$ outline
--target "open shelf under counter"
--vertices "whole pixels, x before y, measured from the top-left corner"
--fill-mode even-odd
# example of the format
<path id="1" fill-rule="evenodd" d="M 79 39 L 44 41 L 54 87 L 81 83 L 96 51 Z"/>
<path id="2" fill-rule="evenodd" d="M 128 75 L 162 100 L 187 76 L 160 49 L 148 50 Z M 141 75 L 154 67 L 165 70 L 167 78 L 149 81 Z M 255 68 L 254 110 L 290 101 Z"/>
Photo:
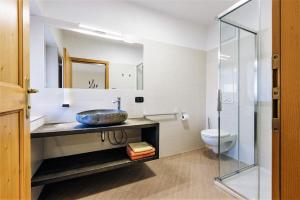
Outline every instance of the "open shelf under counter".
<path id="1" fill-rule="evenodd" d="M 129 166 L 133 164 L 139 162 L 143 162 L 158 159 L 158 155 L 146 158 L 133 161 L 129 159 L 126 153 L 126 147 L 121 147 L 123 148 L 118 148 L 99 151 L 87 153 L 55 158 L 48 159 L 44 160 L 38 170 L 32 178 L 32 187 L 71 179 L 89 175 L 102 172 L 108 171 L 119 168 Z"/>
<path id="2" fill-rule="evenodd" d="M 141 140 L 149 143 L 156 149 L 155 156 L 153 156 L 133 161 L 129 158 L 126 152 L 126 147 L 121 147 L 97 151 L 48 159 L 44 160 L 33 176 L 31 181 L 32 183 L 32 187 L 52 183 L 94 174 L 132 165 L 132 164 L 154 160 L 159 158 L 159 123 L 157 122 L 142 118 L 135 119 L 129 119 L 124 123 L 119 125 L 95 127 L 87 126 L 75 122 L 71 123 L 67 123 L 45 124 L 39 128 L 31 132 L 31 139 L 40 138 L 73 135 L 80 134 L 97 133 L 103 131 L 107 132 L 110 131 L 115 131 L 125 129 L 140 129 Z"/>

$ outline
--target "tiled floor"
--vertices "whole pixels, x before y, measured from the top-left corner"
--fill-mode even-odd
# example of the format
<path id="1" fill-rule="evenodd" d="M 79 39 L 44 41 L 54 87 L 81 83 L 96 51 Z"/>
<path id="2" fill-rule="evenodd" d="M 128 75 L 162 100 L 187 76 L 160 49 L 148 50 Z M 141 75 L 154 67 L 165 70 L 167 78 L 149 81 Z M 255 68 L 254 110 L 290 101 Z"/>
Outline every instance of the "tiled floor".
<path id="1" fill-rule="evenodd" d="M 245 197 L 249 199 L 258 199 L 258 186 L 259 188 L 258 181 L 258 168 L 256 167 L 252 167 L 254 168 L 249 169 L 238 174 L 228 178 L 223 181 L 223 183 L 232 189 L 236 191 Z"/>
<path id="2" fill-rule="evenodd" d="M 103 199 L 107 200 L 112 199 L 200 199 L 235 199 L 217 187 L 214 183 L 214 178 L 218 173 L 218 162 L 216 157 L 209 151 L 205 149 L 202 149 L 145 163 L 96 175 L 67 181 L 50 185 L 47 186 L 39 199 L 53 199 L 57 200 L 68 199 Z"/>
<path id="3" fill-rule="evenodd" d="M 258 167 L 254 167 L 235 175 L 224 180 L 223 183 L 240 194 L 249 199 L 272 199 L 271 196 L 271 184 L 269 184 L 271 181 L 271 175 L 269 172 L 262 168 L 260 168 L 260 172 Z M 260 180 L 260 185 L 259 183 Z"/>

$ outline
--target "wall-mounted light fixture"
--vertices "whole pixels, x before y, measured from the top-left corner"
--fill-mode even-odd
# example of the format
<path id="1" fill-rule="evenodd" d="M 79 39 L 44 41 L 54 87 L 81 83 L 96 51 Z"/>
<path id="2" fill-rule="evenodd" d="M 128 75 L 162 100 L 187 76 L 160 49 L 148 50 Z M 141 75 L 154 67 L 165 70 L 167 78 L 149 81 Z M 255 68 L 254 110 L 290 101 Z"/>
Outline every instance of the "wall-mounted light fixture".
<path id="1" fill-rule="evenodd" d="M 84 34 L 90 35 L 98 37 L 110 39 L 114 40 L 121 41 L 128 43 L 136 43 L 136 42 L 132 36 L 127 35 L 123 35 L 123 34 L 111 31 L 88 25 L 80 24 L 79 23 L 78 28 L 74 28 L 70 30 Z"/>
<path id="2" fill-rule="evenodd" d="M 123 35 L 121 33 L 115 32 L 109 30 L 103 29 L 96 27 L 88 25 L 82 24 L 80 23 L 78 26 L 83 29 L 89 30 L 94 32 L 98 32 L 100 34 L 107 34 L 115 36 L 122 37 Z"/>

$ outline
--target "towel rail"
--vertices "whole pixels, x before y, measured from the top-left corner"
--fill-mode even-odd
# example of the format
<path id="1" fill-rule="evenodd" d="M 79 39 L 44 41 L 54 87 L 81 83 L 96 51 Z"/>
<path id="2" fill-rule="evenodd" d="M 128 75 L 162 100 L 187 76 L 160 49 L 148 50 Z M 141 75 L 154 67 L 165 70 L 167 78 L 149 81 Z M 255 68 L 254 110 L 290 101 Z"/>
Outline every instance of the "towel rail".
<path id="1" fill-rule="evenodd" d="M 174 112 L 172 113 L 163 113 L 149 114 L 144 114 L 144 117 L 157 116 L 162 116 L 171 115 L 175 115 L 175 116 L 179 114 L 180 113 Z"/>

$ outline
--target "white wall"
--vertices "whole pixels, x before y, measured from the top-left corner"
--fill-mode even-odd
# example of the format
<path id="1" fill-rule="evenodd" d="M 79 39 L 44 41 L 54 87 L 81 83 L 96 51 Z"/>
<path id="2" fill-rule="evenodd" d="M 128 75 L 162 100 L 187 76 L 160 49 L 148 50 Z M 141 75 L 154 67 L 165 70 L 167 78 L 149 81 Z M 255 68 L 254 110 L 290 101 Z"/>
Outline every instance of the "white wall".
<path id="1" fill-rule="evenodd" d="M 179 111 L 184 111 L 190 115 L 190 119 L 184 122 L 179 119 L 172 117 L 164 117 L 152 118 L 160 122 L 160 148 L 161 156 L 166 156 L 184 152 L 199 148 L 203 146 L 200 137 L 200 130 L 204 128 L 205 118 L 205 98 L 206 80 L 205 76 L 206 52 L 195 48 L 205 47 L 205 40 L 199 28 L 171 18 L 147 11 L 142 11 L 133 7 L 129 7 L 125 5 L 121 9 L 118 3 L 109 5 L 111 8 L 109 13 L 95 10 L 95 5 L 89 4 L 83 4 L 82 3 L 68 5 L 68 12 L 65 12 L 65 4 L 60 4 L 55 8 L 50 5 L 51 9 L 46 12 L 48 16 L 75 22 L 79 20 L 78 16 L 85 20 L 84 22 L 88 24 L 94 24 L 108 28 L 112 28 L 115 32 L 121 29 L 129 33 L 129 30 L 137 35 L 152 38 L 151 40 L 144 38 L 140 39 L 144 45 L 144 91 L 122 90 L 88 90 L 72 89 L 71 91 L 59 89 L 45 89 L 32 98 L 33 112 L 41 113 L 47 116 L 48 122 L 59 122 L 74 121 L 76 113 L 83 110 L 101 108 L 112 108 L 114 105 L 110 102 L 119 96 L 121 96 L 123 109 L 129 113 L 129 117 L 142 117 L 144 113 L 157 113 Z M 82 146 L 76 151 L 89 151 L 90 145 L 94 150 L 95 146 L 90 144 L 89 141 L 96 140 L 86 138 L 86 140 L 75 139 L 69 141 L 66 145 L 62 140 L 48 141 L 45 146 L 46 157 L 50 157 L 72 153 L 72 147 L 68 148 L 68 144 L 73 140 L 75 145 L 82 141 L 86 142 L 83 148 Z M 61 105 L 64 100 L 64 96 L 68 96 L 71 106 L 70 108 L 62 108 Z M 133 98 L 137 96 L 144 96 L 146 101 L 142 104 L 136 104 Z M 97 149 L 106 148 L 99 141 Z M 59 149 L 59 152 L 52 152 L 55 148 Z M 132 14 L 138 14 L 138 17 L 132 16 Z M 137 20 L 145 20 L 138 23 Z M 116 11 L 118 14 L 117 18 L 115 15 Z M 106 1 L 104 6 L 108 6 Z M 77 13 L 80 9 L 80 15 Z M 106 15 L 103 19 L 104 12 Z"/>
<path id="2" fill-rule="evenodd" d="M 220 25 L 218 20 L 217 20 L 209 26 L 207 27 L 206 38 L 206 50 L 209 51 L 214 49 L 218 49 L 220 41 Z"/>
<path id="3" fill-rule="evenodd" d="M 154 42 L 146 41 L 144 48 L 144 85 L 146 101 L 144 111 L 148 113 L 156 113 L 178 111 L 182 111 L 188 113 L 190 117 L 189 121 L 171 120 L 161 120 L 161 125 L 160 129 L 161 133 L 161 145 L 162 155 L 170 155 L 187 151 L 202 146 L 200 139 L 200 132 L 205 126 L 205 95 L 206 79 L 205 75 L 206 53 L 202 51 Z"/>

